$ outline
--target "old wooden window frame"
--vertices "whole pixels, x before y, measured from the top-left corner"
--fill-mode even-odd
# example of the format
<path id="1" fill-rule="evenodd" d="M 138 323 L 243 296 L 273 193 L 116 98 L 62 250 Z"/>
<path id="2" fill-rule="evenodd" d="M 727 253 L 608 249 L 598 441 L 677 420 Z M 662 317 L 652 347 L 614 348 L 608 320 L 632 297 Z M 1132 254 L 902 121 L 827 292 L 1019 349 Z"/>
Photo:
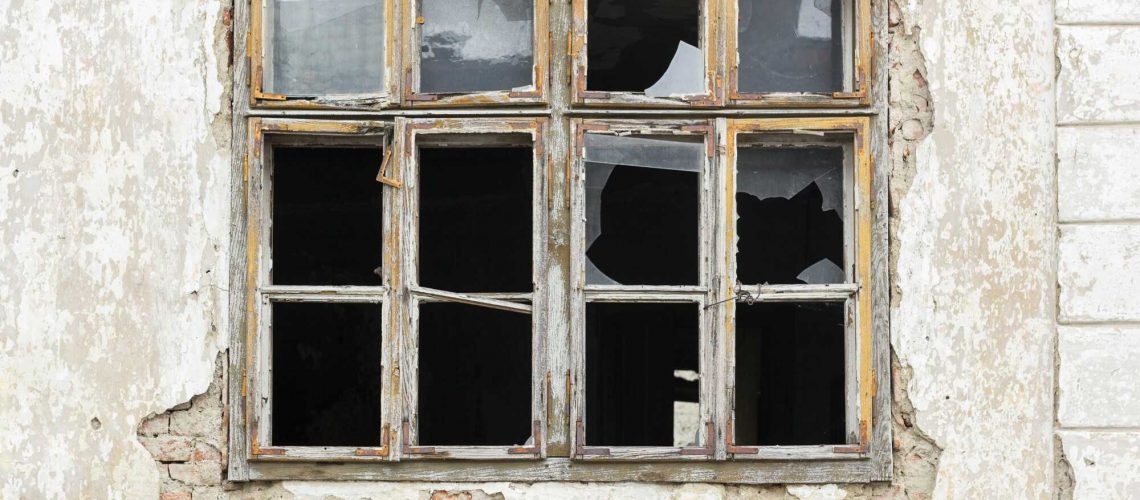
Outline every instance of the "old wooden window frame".
<path id="1" fill-rule="evenodd" d="M 870 122 L 866 117 L 838 118 L 778 118 L 729 120 L 725 141 L 726 160 L 722 193 L 724 240 L 722 297 L 740 299 L 721 302 L 726 352 L 724 370 L 726 452 L 735 460 L 794 459 L 849 459 L 868 458 L 871 445 L 872 415 L 875 380 L 873 366 L 871 245 L 872 241 L 872 173 L 869 136 Z M 846 428 L 849 442 L 841 445 L 782 446 L 738 446 L 732 433 L 735 420 L 734 406 L 736 347 L 735 310 L 738 302 L 745 298 L 756 303 L 799 303 L 844 302 L 845 336 Z M 769 138 L 755 143 L 789 146 L 789 136 L 803 145 L 831 144 L 844 149 L 843 183 L 844 264 L 845 283 L 832 284 L 766 284 L 740 283 L 737 277 L 737 244 L 735 203 L 738 149 L 742 145 L 741 136 Z"/>
<path id="2" fill-rule="evenodd" d="M 695 0 L 701 2 L 700 25 L 701 49 L 704 56 L 705 93 L 701 94 L 663 97 L 649 97 L 642 92 L 622 91 L 595 91 L 587 88 L 588 0 L 572 0 L 572 19 L 570 44 L 572 101 L 575 105 L 619 107 L 644 107 L 701 108 L 716 107 L 723 101 L 722 76 L 719 46 L 721 17 L 720 12 L 722 0 Z"/>
<path id="3" fill-rule="evenodd" d="M 739 0 L 723 0 L 725 4 L 725 55 L 728 77 L 727 104 L 731 107 L 789 108 L 806 107 L 824 108 L 833 107 L 851 107 L 866 106 L 870 104 L 871 56 L 873 51 L 871 21 L 872 17 L 871 0 L 836 0 L 844 3 L 844 10 L 854 16 L 851 21 L 843 23 L 844 37 L 844 90 L 830 93 L 780 92 L 749 93 L 740 90 L 739 81 L 738 22 Z"/>
<path id="4" fill-rule="evenodd" d="M 401 241 L 401 291 L 405 296 L 401 308 L 403 330 L 400 335 L 397 369 L 400 375 L 397 402 L 401 409 L 400 460 L 457 459 L 511 460 L 541 458 L 544 454 L 545 404 L 543 381 L 546 368 L 545 355 L 545 321 L 546 299 L 539 275 L 545 270 L 546 254 L 545 236 L 546 232 L 547 158 L 544 149 L 546 118 L 524 118 L 502 119 L 472 118 L 468 119 L 397 119 L 397 132 L 402 139 L 400 158 L 402 191 L 399 205 L 394 212 L 399 214 Z M 447 136 L 448 146 L 469 146 L 482 147 L 502 144 L 505 136 L 529 135 L 532 146 L 532 292 L 513 294 L 458 293 L 421 287 L 418 282 L 419 168 L 419 146 L 422 139 L 433 136 Z M 532 356 L 531 413 L 533 446 L 422 446 L 417 443 L 418 381 L 418 305 L 427 302 L 459 303 L 529 314 L 532 319 Z M 463 409 L 456 408 L 457 415 L 462 417 Z"/>
<path id="5" fill-rule="evenodd" d="M 716 319 L 708 306 L 713 303 L 716 277 L 712 267 L 716 220 L 715 190 L 717 173 L 715 120 L 606 120 L 572 119 L 571 124 L 572 147 L 571 228 L 571 248 L 570 271 L 571 281 L 570 344 L 572 389 L 571 413 L 573 458 L 581 460 L 708 460 L 716 458 L 716 439 L 715 422 L 719 413 L 716 402 L 715 388 L 717 365 Z M 586 283 L 585 138 L 587 134 L 641 137 L 699 137 L 706 152 L 699 174 L 700 192 L 698 284 L 689 286 L 601 285 Z M 656 303 L 693 304 L 699 308 L 700 411 L 703 447 L 596 446 L 586 444 L 586 306 L 590 303 Z"/>
<path id="6" fill-rule="evenodd" d="M 381 307 L 382 327 L 378 333 L 382 352 L 388 352 L 394 325 L 389 321 L 393 310 L 392 277 L 398 260 L 393 243 L 392 196 L 389 192 L 383 198 L 383 213 L 377 216 L 383 223 L 382 264 L 382 286 L 335 286 L 279 285 L 271 283 L 272 256 L 271 233 L 272 229 L 273 145 L 328 147 L 342 145 L 364 145 L 384 148 L 385 158 L 389 153 L 392 123 L 373 121 L 332 121 L 256 118 L 250 121 L 248 165 L 243 179 L 248 240 L 246 258 L 247 286 L 247 358 L 246 387 L 256 395 L 245 400 L 245 428 L 250 438 L 250 458 L 265 460 L 292 459 L 317 460 L 347 460 L 389 457 L 392 424 L 385 416 L 393 403 L 382 396 L 381 445 L 376 447 L 276 446 L 272 444 L 272 303 L 355 303 L 374 304 Z M 382 355 L 382 366 L 390 366 L 390 357 Z M 388 385 L 388 373 L 383 373 L 382 384 Z"/>
<path id="7" fill-rule="evenodd" d="M 406 107 L 415 108 L 500 105 L 530 105 L 543 104 L 549 88 L 549 50 L 551 34 L 549 27 L 549 1 L 534 0 L 532 89 L 524 91 L 504 90 L 461 93 L 422 93 L 418 91 L 420 78 L 420 55 L 421 27 L 424 20 L 420 13 L 421 0 L 403 0 L 402 24 L 407 27 L 407 41 L 403 45 L 403 55 L 404 67 L 400 74 L 403 80 L 403 102 Z"/>
<path id="8" fill-rule="evenodd" d="M 228 365 L 229 480 L 609 481 L 713 482 L 715 484 L 866 482 L 891 479 L 888 303 L 887 303 L 886 169 L 870 169 L 869 164 L 886 162 L 886 43 L 872 43 L 872 28 L 880 34 L 886 30 L 887 1 L 855 0 L 867 16 L 860 18 L 856 45 L 865 49 L 854 64 L 861 75 L 856 96 L 762 95 L 760 99 L 735 100 L 724 92 L 726 28 L 736 28 L 727 10 L 736 0 L 705 0 L 720 13 L 705 20 L 723 31 L 715 37 L 714 100 L 698 106 L 696 102 L 633 102 L 638 100 L 593 99 L 590 103 L 575 96 L 585 24 L 574 19 L 584 12 L 584 0 L 549 3 L 549 60 L 544 98 L 528 106 L 503 106 L 491 101 L 407 104 L 403 99 L 404 0 L 386 0 L 386 95 L 351 100 L 333 97 L 294 99 L 260 93 L 261 23 L 258 10 L 265 0 L 235 3 L 234 150 L 231 187 L 235 224 L 231 227 L 230 310 L 230 361 Z M 754 454 L 731 449 L 728 345 L 732 342 L 728 311 L 736 292 L 726 257 L 710 262 L 711 298 L 701 300 L 714 305 L 704 315 L 717 323 L 708 332 L 716 343 L 713 374 L 717 379 L 710 399 L 714 445 L 712 456 L 655 458 L 575 456 L 573 402 L 582 386 L 573 381 L 571 316 L 576 315 L 571 245 L 575 223 L 570 213 L 574 188 L 574 123 L 596 119 L 643 129 L 652 122 L 667 130 L 693 123 L 713 123 L 716 213 L 711 255 L 724 256 L 731 250 L 726 196 L 733 134 L 768 127 L 773 133 L 817 132 L 841 122 L 864 120 L 860 161 L 869 165 L 868 200 L 861 216 L 870 217 L 869 256 L 860 256 L 869 276 L 860 276 L 858 324 L 861 338 L 858 441 L 845 449 L 772 449 Z M 533 207 L 545 215 L 541 235 L 536 232 L 535 247 L 545 247 L 542 264 L 535 263 L 535 332 L 544 344 L 532 346 L 536 356 L 543 356 L 546 372 L 534 371 L 542 408 L 537 453 L 515 453 L 517 460 L 481 457 L 481 450 L 466 457 L 404 455 L 402 386 L 409 374 L 400 372 L 409 319 L 406 308 L 411 296 L 403 280 L 409 252 L 405 197 L 407 128 L 419 118 L 465 130 L 473 117 L 500 123 L 545 121 L 542 196 Z M 282 449 L 263 445 L 267 430 L 254 425 L 265 418 L 254 411 L 260 370 L 267 366 L 257 357 L 266 324 L 259 323 L 263 289 L 259 288 L 264 228 L 260 172 L 263 172 L 264 137 L 280 135 L 351 139 L 354 135 L 385 133 L 385 166 L 378 165 L 378 181 L 385 182 L 385 299 L 349 291 L 334 292 L 335 300 L 353 302 L 384 300 L 384 370 L 382 391 L 385 447 Z M 782 295 L 790 291 L 768 287 L 755 293 Z M 302 289 L 288 297 L 307 301 Z"/>

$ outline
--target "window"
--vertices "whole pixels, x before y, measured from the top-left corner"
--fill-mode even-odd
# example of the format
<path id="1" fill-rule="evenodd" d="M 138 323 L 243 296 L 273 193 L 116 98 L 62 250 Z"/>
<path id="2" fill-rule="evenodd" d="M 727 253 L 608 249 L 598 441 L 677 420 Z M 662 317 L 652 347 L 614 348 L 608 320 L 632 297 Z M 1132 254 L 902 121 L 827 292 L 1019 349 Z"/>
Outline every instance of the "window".
<path id="1" fill-rule="evenodd" d="M 731 105 L 767 107 L 792 106 L 816 106 L 837 107 L 869 104 L 871 0 L 726 0 L 727 26 L 726 46 L 729 90 L 728 100 Z"/>
<path id="2" fill-rule="evenodd" d="M 533 104 L 542 102 L 547 82 L 546 78 L 548 2 L 531 0 L 489 0 L 483 1 L 415 0 L 408 3 L 406 24 L 413 27 L 413 35 L 408 45 L 405 87 L 405 100 L 410 106 L 441 105 L 475 105 L 497 103 Z"/>
<path id="3" fill-rule="evenodd" d="M 885 270 L 885 174 L 871 168 L 883 151 L 885 121 L 870 90 L 870 0 L 571 0 L 255 0 L 237 5 L 237 51 L 248 56 L 249 79 L 235 82 L 235 111 L 234 205 L 229 476 L 232 480 L 644 481 L 744 483 L 857 482 L 888 479 L 891 472 Z"/>

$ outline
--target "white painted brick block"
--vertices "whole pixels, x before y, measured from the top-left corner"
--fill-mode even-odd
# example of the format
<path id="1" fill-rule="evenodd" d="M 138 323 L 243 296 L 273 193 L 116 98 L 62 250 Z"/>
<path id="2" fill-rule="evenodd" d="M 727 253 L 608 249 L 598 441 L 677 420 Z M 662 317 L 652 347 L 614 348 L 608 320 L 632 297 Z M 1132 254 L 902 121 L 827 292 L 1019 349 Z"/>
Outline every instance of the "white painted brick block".
<path id="1" fill-rule="evenodd" d="M 1140 121 L 1140 80 L 1140 26 L 1115 27 L 1105 26 L 1061 26 L 1058 31 L 1058 57 L 1061 67 L 1057 83 L 1057 119 L 1062 123 L 1113 121 Z"/>
<path id="2" fill-rule="evenodd" d="M 1093 432 L 1059 431 L 1065 456 L 1073 470 L 1075 484 L 1074 499 L 1119 500 L 1132 500 L 1140 498 L 1140 433 L 1122 432 Z"/>
<path id="3" fill-rule="evenodd" d="M 1056 0 L 1056 15 L 1058 23 L 1119 23 L 1140 22 L 1140 3 L 1136 0 Z"/>
<path id="4" fill-rule="evenodd" d="M 1060 290 L 1060 321 L 1121 321 L 1140 320 L 1140 224 L 1099 224 L 1095 225 L 1065 225 L 1060 228 L 1058 280 Z"/>
<path id="5" fill-rule="evenodd" d="M 1099 126 L 1095 127 L 1063 127 L 1058 130 L 1058 162 L 1059 216 L 1061 221 L 1140 219 L 1140 126 Z"/>
<path id="6" fill-rule="evenodd" d="M 1140 325 L 1132 326 L 1060 326 L 1059 331 L 1059 371 L 1058 418 L 1062 427 L 1140 427 Z"/>

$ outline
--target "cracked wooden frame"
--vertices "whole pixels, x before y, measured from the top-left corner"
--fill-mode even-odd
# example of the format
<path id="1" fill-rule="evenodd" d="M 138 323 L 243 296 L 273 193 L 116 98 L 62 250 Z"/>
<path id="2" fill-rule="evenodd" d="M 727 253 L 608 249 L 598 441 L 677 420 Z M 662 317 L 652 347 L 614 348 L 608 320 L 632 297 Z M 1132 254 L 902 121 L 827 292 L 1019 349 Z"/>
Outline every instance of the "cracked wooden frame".
<path id="1" fill-rule="evenodd" d="M 546 312 L 545 278 L 547 219 L 546 205 L 549 156 L 544 147 L 547 118 L 487 119 L 400 119 L 396 122 L 396 133 L 400 140 L 399 168 L 403 189 L 394 212 L 399 215 L 403 285 L 397 288 L 401 295 L 399 314 L 403 328 L 399 333 L 397 370 L 400 417 L 399 455 L 401 460 L 461 459 L 474 460 L 536 460 L 545 456 L 545 426 L 546 392 L 543 382 L 546 371 Z M 418 284 L 419 166 L 419 147 L 424 138 L 432 135 L 448 137 L 446 146 L 485 145 L 500 143 L 507 137 L 527 136 L 533 152 L 532 177 L 532 292 L 517 294 L 489 293 L 459 293 L 422 287 Z M 531 412 L 533 445 L 527 446 L 432 446 L 417 442 L 419 360 L 418 355 L 419 303 L 442 302 L 459 303 L 532 315 L 531 365 L 532 369 Z"/>
<path id="2" fill-rule="evenodd" d="M 407 28 L 406 41 L 403 45 L 403 65 L 400 71 L 403 93 L 403 105 L 410 108 L 454 107 L 500 105 L 533 105 L 544 104 L 550 87 L 549 56 L 551 40 L 549 2 L 544 0 L 534 0 L 532 88 L 525 90 L 510 90 L 445 93 L 423 93 L 419 91 L 420 81 L 421 27 L 425 20 L 419 11 L 423 0 L 402 0 L 401 24 Z"/>
<path id="3" fill-rule="evenodd" d="M 257 108 L 300 110 L 331 110 L 340 109 L 371 110 L 388 108 L 400 104 L 400 79 L 394 70 L 399 67 L 401 41 L 398 4 L 402 0 L 381 0 L 384 11 L 384 51 L 383 56 L 384 80 L 381 93 L 355 95 L 290 95 L 265 91 L 265 74 L 273 69 L 266 67 L 271 64 L 273 47 L 266 39 L 268 26 L 264 23 L 267 3 L 275 0 L 250 0 L 249 25 L 246 39 L 247 45 L 245 50 L 249 65 L 250 90 L 249 95 L 251 106 Z"/>
<path id="4" fill-rule="evenodd" d="M 382 309 L 383 327 L 376 333 L 380 338 L 382 367 L 391 365 L 389 353 L 394 324 L 388 321 L 393 309 L 390 281 L 398 268 L 390 220 L 393 195 L 383 196 L 384 240 L 378 251 L 382 252 L 382 286 L 314 286 L 276 285 L 271 282 L 272 256 L 271 237 L 273 146 L 278 143 L 327 147 L 348 144 L 387 148 L 387 140 L 392 134 L 392 124 L 378 121 L 339 121 L 250 118 L 248 156 L 243 180 L 248 241 L 246 256 L 247 279 L 246 354 L 242 391 L 249 460 L 299 460 L 318 461 L 385 460 L 391 458 L 392 422 L 383 417 L 393 404 L 384 386 L 392 385 L 386 375 L 382 379 L 380 446 L 371 447 L 319 446 L 276 446 L 272 442 L 272 303 L 351 303 L 374 304 Z"/>
<path id="5" fill-rule="evenodd" d="M 872 167 L 869 117 L 844 118 L 779 118 L 729 120 L 724 145 L 727 157 L 721 183 L 723 249 L 721 275 L 726 277 L 719 292 L 722 326 L 725 333 L 724 383 L 726 410 L 725 442 L 727 454 L 737 460 L 764 459 L 861 459 L 870 457 L 875 372 L 873 367 L 872 286 Z M 845 304 L 845 363 L 847 444 L 840 445 L 796 446 L 740 446 L 735 443 L 735 337 L 735 298 L 745 291 L 751 300 L 760 303 L 785 302 L 841 302 Z M 801 138 L 805 145 L 824 143 L 844 147 L 843 211 L 845 283 L 821 285 L 789 285 L 737 284 L 737 246 L 735 201 L 738 151 L 744 135 L 760 139 L 760 143 L 785 143 L 788 136 Z"/>
<path id="6" fill-rule="evenodd" d="M 571 296 L 570 333 L 572 402 L 571 409 L 573 458 L 584 460 L 707 460 L 715 458 L 717 413 L 715 404 L 716 340 L 715 318 L 706 306 L 712 299 L 716 276 L 712 275 L 711 257 L 715 223 L 716 120 L 593 120 L 573 119 L 571 123 L 572 147 L 571 221 Z M 700 195 L 698 284 L 694 286 L 657 286 L 591 285 L 586 283 L 585 139 L 587 134 L 645 137 L 695 137 L 700 139 L 706 154 L 699 170 Z M 593 303 L 690 303 L 699 309 L 699 393 L 701 426 L 704 430 L 700 447 L 647 447 L 586 445 L 586 349 L 585 314 L 586 304 Z"/>

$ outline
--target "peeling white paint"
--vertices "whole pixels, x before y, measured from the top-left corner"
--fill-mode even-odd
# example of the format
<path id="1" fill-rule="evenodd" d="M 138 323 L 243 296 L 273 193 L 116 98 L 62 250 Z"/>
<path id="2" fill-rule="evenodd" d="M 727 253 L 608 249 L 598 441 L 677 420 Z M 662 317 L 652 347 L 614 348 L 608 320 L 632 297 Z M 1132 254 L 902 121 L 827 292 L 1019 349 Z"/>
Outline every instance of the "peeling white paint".
<path id="1" fill-rule="evenodd" d="M 936 124 L 917 152 L 917 175 L 898 209 L 898 302 L 892 310 L 892 344 L 902 364 L 914 370 L 908 393 L 916 411 L 918 425 L 942 447 L 935 498 L 1049 498 L 1052 494 L 1053 294 L 1053 172 L 1052 1 L 1037 0 L 1012 3 L 974 0 L 909 1 L 900 12 L 909 25 L 920 27 Z"/>
<path id="2" fill-rule="evenodd" d="M 215 32 L 223 7 L 218 1 L 128 2 L 79 1 L 63 2 L 0 1 L 5 21 L 0 27 L 0 172 L 0 400 L 0 498 L 155 498 L 158 493 L 158 472 L 151 457 L 133 437 L 140 419 L 206 390 L 227 327 L 218 301 L 226 284 L 225 255 L 228 236 L 228 104 L 223 97 L 226 76 L 220 72 Z"/>

